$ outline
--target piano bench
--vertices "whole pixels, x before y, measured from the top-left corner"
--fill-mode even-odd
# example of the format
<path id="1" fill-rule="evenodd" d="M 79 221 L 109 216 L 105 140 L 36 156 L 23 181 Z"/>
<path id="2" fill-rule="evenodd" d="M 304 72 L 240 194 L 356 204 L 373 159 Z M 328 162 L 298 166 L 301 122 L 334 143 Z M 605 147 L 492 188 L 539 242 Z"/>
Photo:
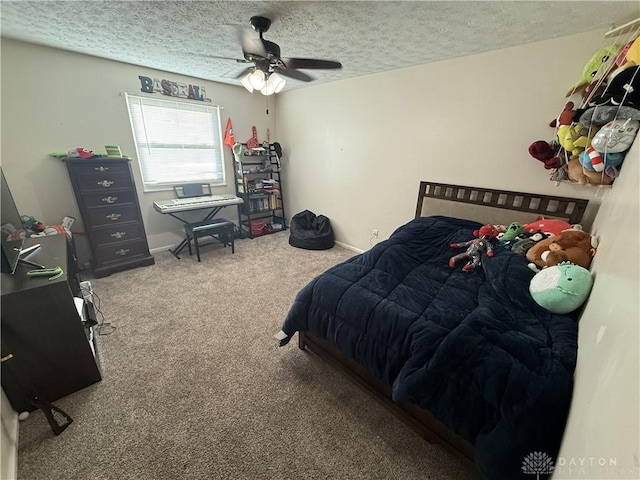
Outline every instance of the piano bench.
<path id="1" fill-rule="evenodd" d="M 184 224 L 184 226 L 189 252 L 192 255 L 191 241 L 193 240 L 198 263 L 200 260 L 200 246 L 198 239 L 202 237 L 209 236 L 219 241 L 225 245 L 231 247 L 232 254 L 235 252 L 234 247 L 235 227 L 233 222 L 220 218 L 218 219 L 213 219 L 197 222 Z"/>

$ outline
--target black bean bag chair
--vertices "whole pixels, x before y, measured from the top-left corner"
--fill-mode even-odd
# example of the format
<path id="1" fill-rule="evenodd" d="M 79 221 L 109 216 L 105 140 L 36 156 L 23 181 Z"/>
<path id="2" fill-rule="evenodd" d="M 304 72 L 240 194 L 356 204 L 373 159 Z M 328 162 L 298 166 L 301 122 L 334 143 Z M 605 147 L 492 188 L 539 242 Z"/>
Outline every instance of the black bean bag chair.
<path id="1" fill-rule="evenodd" d="M 293 216 L 290 227 L 290 231 L 289 244 L 295 247 L 312 250 L 320 250 L 329 249 L 334 246 L 334 233 L 329 218 L 323 215 L 316 216 L 313 212 L 306 210 Z"/>

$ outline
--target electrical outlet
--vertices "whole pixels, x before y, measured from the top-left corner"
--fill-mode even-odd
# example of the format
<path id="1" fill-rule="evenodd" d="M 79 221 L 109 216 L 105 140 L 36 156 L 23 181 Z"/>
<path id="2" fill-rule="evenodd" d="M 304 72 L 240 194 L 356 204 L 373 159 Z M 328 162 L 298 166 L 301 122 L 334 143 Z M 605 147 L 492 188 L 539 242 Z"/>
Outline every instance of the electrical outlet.
<path id="1" fill-rule="evenodd" d="M 377 238 L 379 233 L 377 229 L 373 229 L 372 232 L 372 236 L 375 238 Z"/>

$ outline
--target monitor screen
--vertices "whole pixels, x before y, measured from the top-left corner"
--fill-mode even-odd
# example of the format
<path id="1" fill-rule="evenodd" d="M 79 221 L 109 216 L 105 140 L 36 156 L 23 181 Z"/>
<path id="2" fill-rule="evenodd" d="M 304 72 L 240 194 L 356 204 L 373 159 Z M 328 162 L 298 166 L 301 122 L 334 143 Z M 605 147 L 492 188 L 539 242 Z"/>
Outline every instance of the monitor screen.
<path id="1" fill-rule="evenodd" d="M 23 239 L 20 234 L 23 229 L 23 225 L 18 211 L 4 175 L 0 168 L 1 177 L 0 194 L 0 205 L 1 217 L 0 221 L 1 235 L 2 259 L 2 272 L 7 273 L 14 273 L 19 260 L 23 244 Z"/>

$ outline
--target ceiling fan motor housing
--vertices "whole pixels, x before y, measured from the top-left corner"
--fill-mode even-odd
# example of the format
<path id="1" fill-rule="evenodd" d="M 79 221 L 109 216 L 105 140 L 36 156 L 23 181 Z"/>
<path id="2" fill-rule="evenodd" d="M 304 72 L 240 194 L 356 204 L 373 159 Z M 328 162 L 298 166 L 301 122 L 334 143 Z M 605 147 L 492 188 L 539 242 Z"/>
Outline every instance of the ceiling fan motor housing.
<path id="1" fill-rule="evenodd" d="M 271 23 L 271 19 L 261 16 L 253 16 L 249 19 L 253 29 L 260 33 L 261 37 L 264 32 L 269 30 Z"/>
<path id="2" fill-rule="evenodd" d="M 261 39 L 261 41 L 264 47 L 264 51 L 258 52 L 244 51 L 244 55 L 245 59 L 253 62 L 260 63 L 265 63 L 265 61 L 268 65 L 271 61 L 277 61 L 280 57 L 280 47 L 276 44 L 267 40 Z"/>

